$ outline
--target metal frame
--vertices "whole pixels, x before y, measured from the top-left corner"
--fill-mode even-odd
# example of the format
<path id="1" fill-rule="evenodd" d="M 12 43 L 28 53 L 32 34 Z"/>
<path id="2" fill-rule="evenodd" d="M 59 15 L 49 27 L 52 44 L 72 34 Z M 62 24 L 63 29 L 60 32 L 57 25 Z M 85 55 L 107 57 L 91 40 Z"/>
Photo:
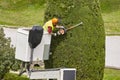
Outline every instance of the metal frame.
<path id="1" fill-rule="evenodd" d="M 61 69 L 57 68 L 59 69 L 55 68 L 57 69 L 49 69 L 41 70 L 31 71 L 31 73 L 28 77 L 31 79 L 48 79 L 46 80 L 53 79 L 60 80 L 64 80 L 64 76 L 72 77 L 74 77 L 68 80 L 77 80 L 76 79 L 76 69 L 74 68 L 59 68 Z M 65 70 L 66 71 L 73 71 L 72 75 L 64 75 Z M 75 79 L 73 79 L 73 78 L 74 78 Z"/>

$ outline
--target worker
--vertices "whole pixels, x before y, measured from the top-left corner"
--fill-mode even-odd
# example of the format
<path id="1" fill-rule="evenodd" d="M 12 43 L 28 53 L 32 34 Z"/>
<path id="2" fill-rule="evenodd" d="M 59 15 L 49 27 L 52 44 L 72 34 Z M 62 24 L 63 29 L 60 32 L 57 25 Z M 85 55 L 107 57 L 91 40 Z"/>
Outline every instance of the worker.
<path id="1" fill-rule="evenodd" d="M 65 28 L 62 26 L 58 26 L 59 20 L 58 18 L 52 18 L 52 19 L 45 23 L 43 27 L 43 29 L 49 33 L 50 34 L 55 35 L 53 36 L 59 35 L 63 35 L 65 32 Z M 54 28 L 58 28 L 59 29 L 57 33 L 53 33 L 53 31 L 56 29 Z"/>

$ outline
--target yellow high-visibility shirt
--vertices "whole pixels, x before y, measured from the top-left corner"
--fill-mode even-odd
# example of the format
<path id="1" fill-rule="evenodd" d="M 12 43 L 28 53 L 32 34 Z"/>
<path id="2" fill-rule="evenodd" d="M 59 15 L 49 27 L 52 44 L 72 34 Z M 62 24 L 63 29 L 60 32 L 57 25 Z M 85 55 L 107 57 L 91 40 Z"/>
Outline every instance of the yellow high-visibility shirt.
<path id="1" fill-rule="evenodd" d="M 48 30 L 48 26 L 51 26 L 52 28 L 52 32 L 54 29 L 54 27 L 52 23 L 52 20 L 50 20 L 43 25 L 43 28 L 46 32 Z"/>

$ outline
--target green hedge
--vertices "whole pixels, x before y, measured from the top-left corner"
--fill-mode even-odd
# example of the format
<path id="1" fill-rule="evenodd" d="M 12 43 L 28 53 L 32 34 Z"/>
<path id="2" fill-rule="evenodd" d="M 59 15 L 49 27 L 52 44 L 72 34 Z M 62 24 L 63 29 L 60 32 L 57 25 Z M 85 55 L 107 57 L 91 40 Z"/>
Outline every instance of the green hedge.
<path id="1" fill-rule="evenodd" d="M 52 37 L 51 49 L 52 53 L 49 60 L 47 61 L 45 61 L 45 67 L 48 68 L 53 68 L 66 67 L 71 68 L 69 67 L 76 68 L 77 70 L 77 80 L 102 80 L 104 71 L 105 57 L 105 38 L 103 22 L 101 15 L 99 3 L 99 0 L 48 0 L 47 8 L 45 14 L 45 22 L 53 17 L 59 17 L 62 21 L 62 25 L 63 25 L 67 28 L 78 23 L 82 21 L 83 22 L 83 26 L 80 26 L 68 32 L 64 36 Z"/>
<path id="2" fill-rule="evenodd" d="M 8 73 L 7 73 L 4 78 L 4 80 L 30 80 L 25 76 L 18 76 L 18 74 Z"/>
<path id="3" fill-rule="evenodd" d="M 10 39 L 6 39 L 4 36 L 6 35 L 3 33 L 3 28 L 0 28 L 0 80 L 4 77 L 4 76 L 9 70 L 13 64 L 14 62 L 14 55 L 13 52 L 14 54 L 14 49 L 10 47 Z"/>
<path id="4" fill-rule="evenodd" d="M 5 38 L 5 36 L 3 28 L 0 28 L 0 80 L 1 80 L 5 77 L 3 76 L 8 72 L 9 72 L 10 69 L 17 70 L 19 69 L 19 64 L 18 60 L 15 60 L 15 53 L 14 55 L 15 51 L 15 48 L 14 48 L 10 46 L 10 41 L 12 40 Z"/>

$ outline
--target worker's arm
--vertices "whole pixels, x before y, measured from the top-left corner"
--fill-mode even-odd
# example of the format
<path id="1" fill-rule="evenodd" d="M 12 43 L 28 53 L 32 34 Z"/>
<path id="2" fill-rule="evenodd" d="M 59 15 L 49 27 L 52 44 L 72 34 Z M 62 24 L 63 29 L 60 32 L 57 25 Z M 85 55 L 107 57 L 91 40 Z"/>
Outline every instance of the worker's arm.
<path id="1" fill-rule="evenodd" d="M 52 27 L 50 26 L 48 26 L 48 30 L 47 30 L 49 34 L 53 35 L 54 36 L 61 35 L 65 34 L 65 28 L 62 26 L 57 27 L 59 28 L 58 32 L 54 33 L 52 31 Z"/>
<path id="2" fill-rule="evenodd" d="M 47 32 L 52 35 L 55 36 L 59 35 L 57 33 L 53 33 L 52 31 L 52 27 L 50 26 L 48 26 Z"/>

